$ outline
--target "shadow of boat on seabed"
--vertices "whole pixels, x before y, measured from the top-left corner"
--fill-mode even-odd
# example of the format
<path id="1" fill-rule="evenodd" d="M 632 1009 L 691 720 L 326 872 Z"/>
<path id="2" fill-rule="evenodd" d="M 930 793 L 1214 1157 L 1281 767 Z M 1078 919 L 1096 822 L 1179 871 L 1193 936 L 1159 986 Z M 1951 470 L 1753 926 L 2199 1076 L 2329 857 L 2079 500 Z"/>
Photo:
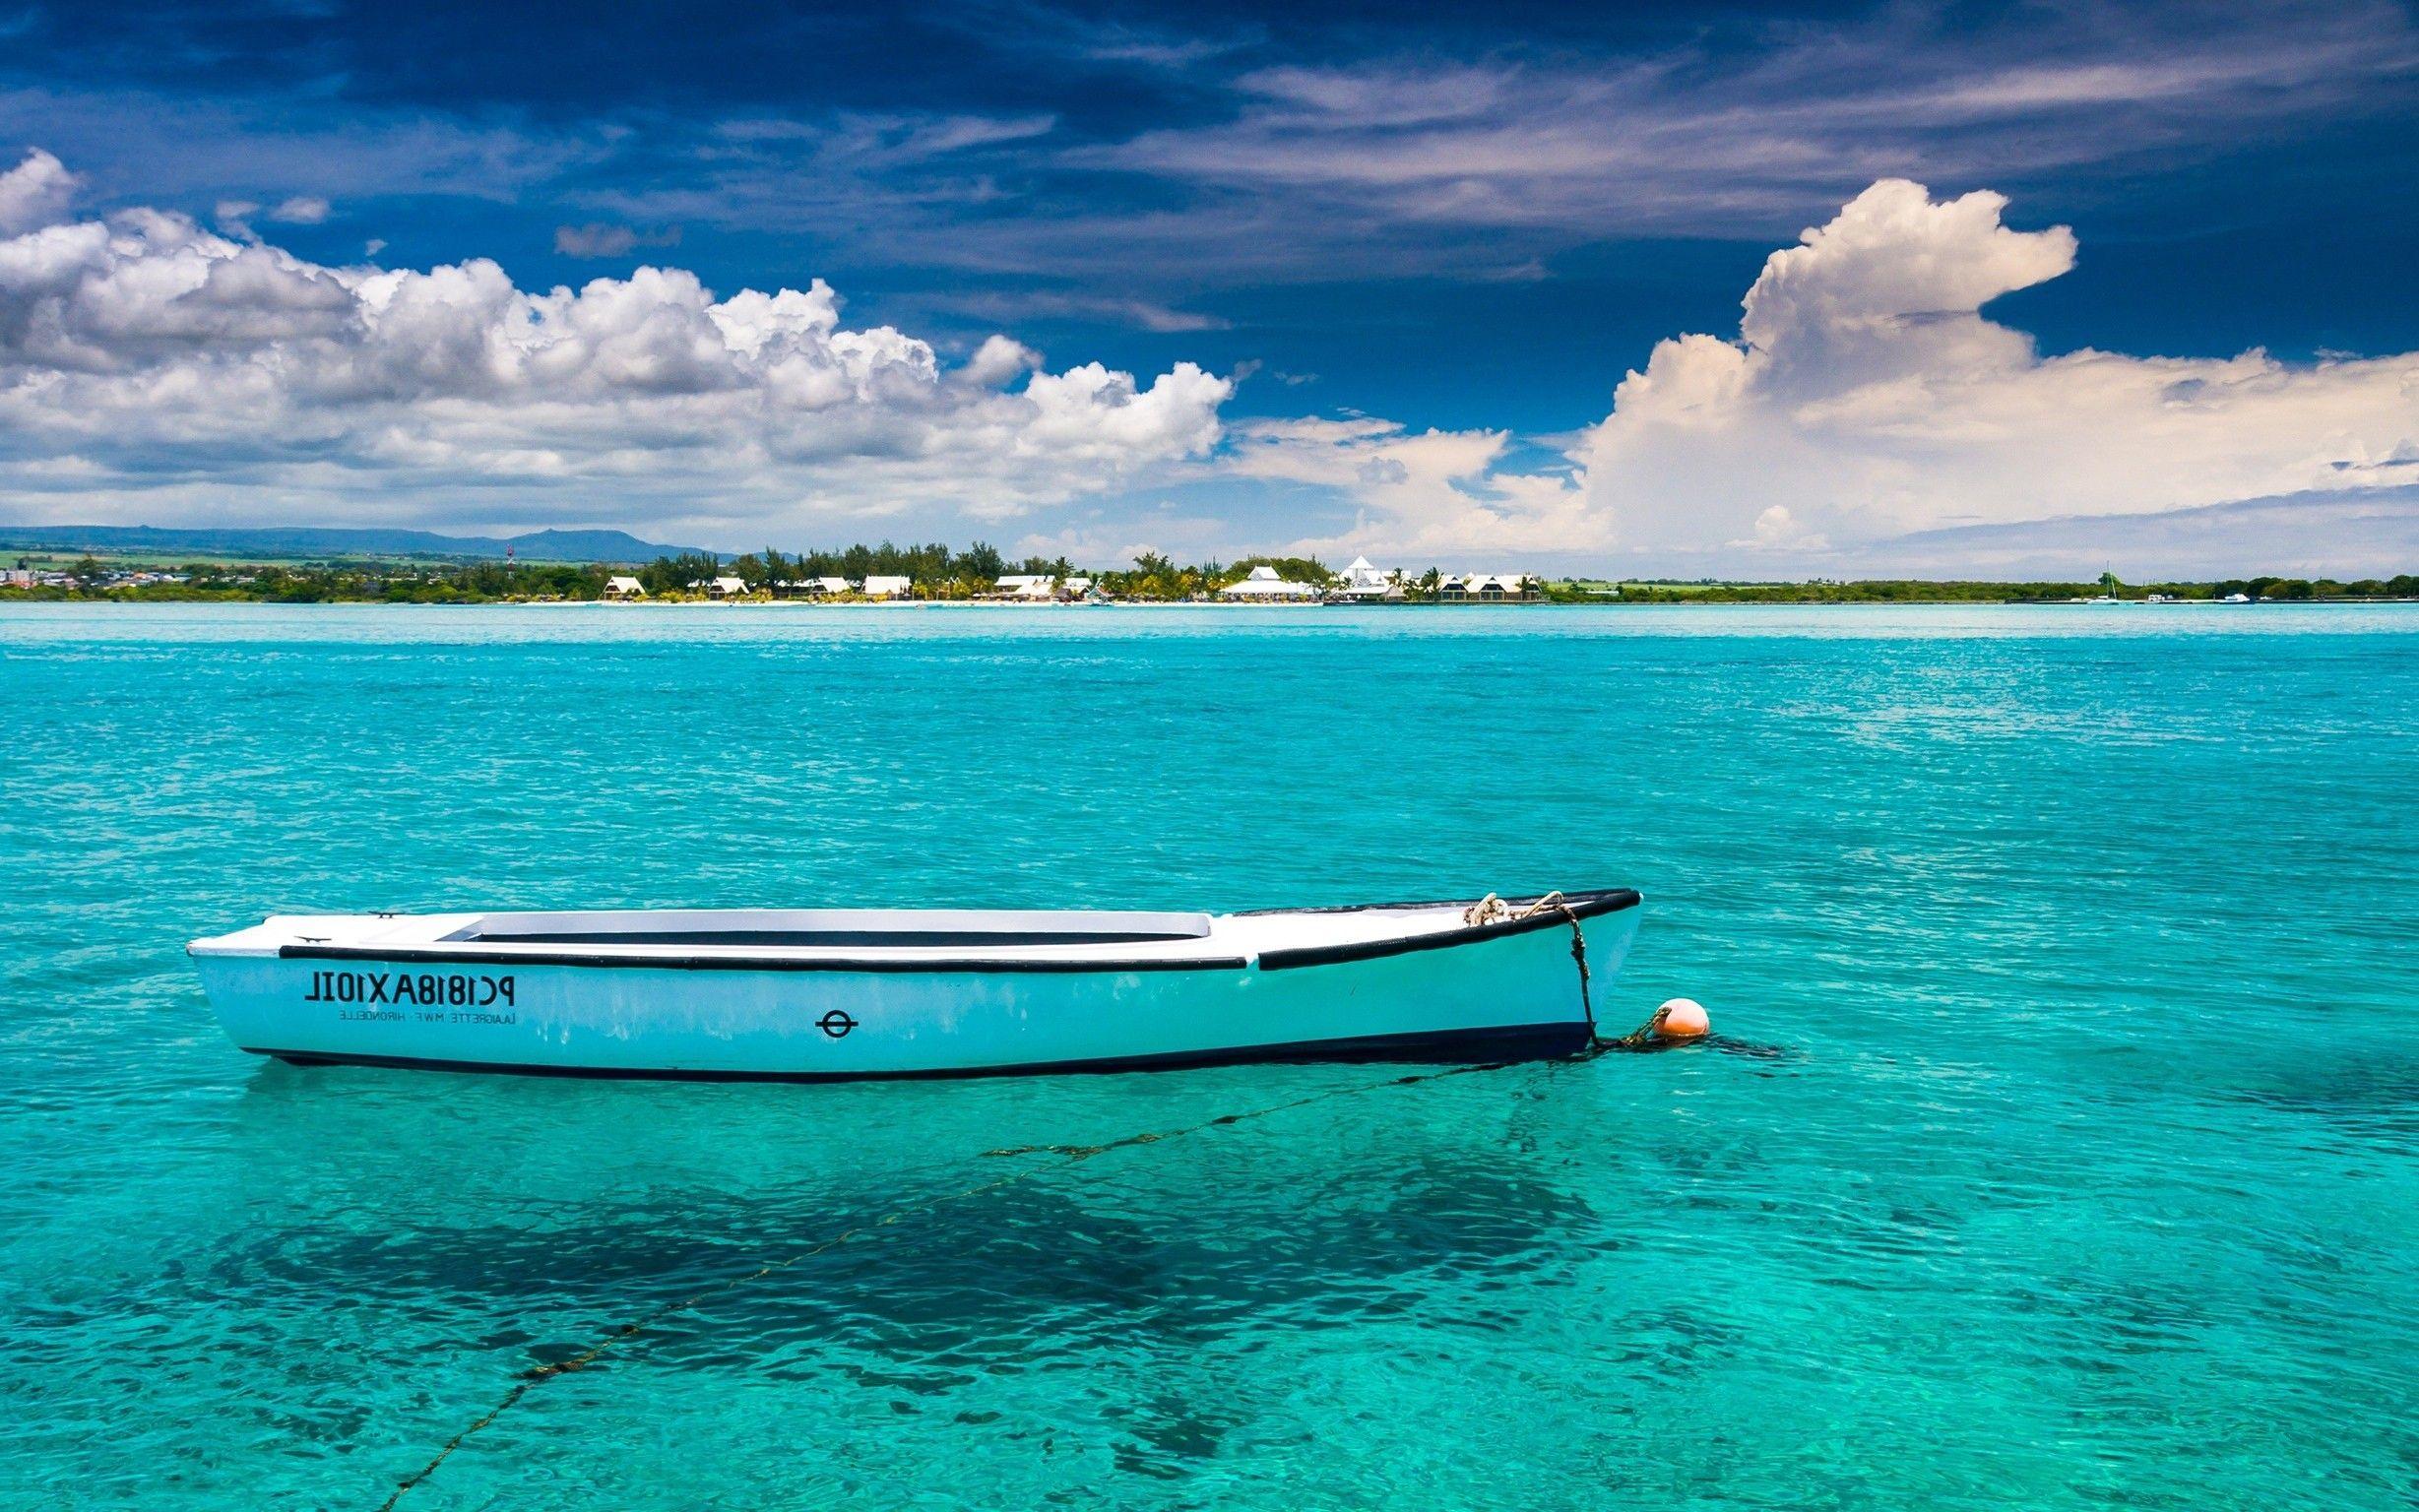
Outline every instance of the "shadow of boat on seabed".
<path id="1" fill-rule="evenodd" d="M 939 1373 L 934 1388 L 965 1372 L 1015 1369 L 1125 1345 L 1201 1345 L 1247 1330 L 1333 1327 L 1414 1306 L 1439 1283 L 1497 1289 L 1546 1266 L 1595 1227 L 1578 1198 L 1514 1169 L 1426 1164 L 1358 1172 L 1349 1183 L 1291 1203 L 1282 1192 L 1156 1207 L 1149 1218 L 1093 1207 L 1046 1173 L 961 1198 L 894 1188 L 736 1200 L 713 1194 L 567 1214 L 540 1228 L 478 1224 L 391 1234 L 318 1230 L 271 1235 L 221 1256 L 195 1281 L 210 1293 L 276 1304 L 388 1307 L 420 1323 L 506 1322 L 502 1334 L 538 1341 L 588 1317 L 641 1314 L 810 1250 L 841 1232 L 900 1212 L 898 1221 L 668 1317 L 616 1355 L 666 1365 L 756 1370 L 773 1377 L 828 1371 L 832 1345 L 865 1361 Z M 532 1364 L 578 1350 L 532 1344 Z"/>

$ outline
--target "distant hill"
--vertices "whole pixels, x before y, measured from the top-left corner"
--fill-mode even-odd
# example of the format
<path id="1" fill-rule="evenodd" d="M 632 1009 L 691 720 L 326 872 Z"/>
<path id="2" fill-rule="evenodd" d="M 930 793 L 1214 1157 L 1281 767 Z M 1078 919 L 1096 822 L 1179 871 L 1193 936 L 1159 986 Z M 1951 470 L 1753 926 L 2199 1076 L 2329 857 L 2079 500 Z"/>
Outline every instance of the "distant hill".
<path id="1" fill-rule="evenodd" d="M 0 524 L 0 549 L 84 550 L 213 553 L 252 557 L 422 556 L 501 559 L 509 547 L 518 560 L 635 563 L 695 549 L 648 542 L 619 530 L 544 530 L 507 537 L 458 536 L 417 530 L 363 528 L 218 528 L 184 529 L 130 526 Z"/>

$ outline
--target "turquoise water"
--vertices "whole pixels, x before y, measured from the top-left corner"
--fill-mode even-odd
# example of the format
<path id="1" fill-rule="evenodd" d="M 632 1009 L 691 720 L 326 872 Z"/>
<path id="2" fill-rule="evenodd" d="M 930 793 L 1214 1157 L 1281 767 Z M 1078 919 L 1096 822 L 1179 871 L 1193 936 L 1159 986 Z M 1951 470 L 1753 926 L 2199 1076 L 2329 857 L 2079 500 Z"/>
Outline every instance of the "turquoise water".
<path id="1" fill-rule="evenodd" d="M 0 613 L 0 1506 L 374 1508 L 530 1368 L 645 1312 L 895 1212 L 900 1221 L 710 1300 L 523 1397 L 400 1501 L 401 1508 L 2228 1507 L 2408 1508 L 2419 1482 L 2419 613 L 2405 608 L 1152 612 L 22 607 Z M 869 903 L 1223 908 L 1620 884 L 1647 893 L 1645 929 L 1604 1014 L 1625 1024 L 1679 991 L 1704 999 L 1734 1046 L 1522 1068 L 1355 1096 L 1033 1174 L 972 1197 L 1001 1144 L 1102 1140 L 1371 1081 L 1367 1067 L 1257 1068 L 1137 1077 L 808 1088 L 576 1083 L 279 1067 L 238 1055 L 210 1022 L 181 944 L 279 910 Z"/>

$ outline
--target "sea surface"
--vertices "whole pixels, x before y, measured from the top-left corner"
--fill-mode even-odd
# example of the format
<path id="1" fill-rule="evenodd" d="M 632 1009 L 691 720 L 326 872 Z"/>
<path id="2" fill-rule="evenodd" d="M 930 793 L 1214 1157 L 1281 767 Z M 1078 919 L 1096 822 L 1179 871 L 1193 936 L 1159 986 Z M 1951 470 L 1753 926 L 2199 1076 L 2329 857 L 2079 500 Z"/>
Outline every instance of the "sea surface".
<path id="1" fill-rule="evenodd" d="M 2419 1496 L 2419 609 L 2387 607 L 1666 608 L 1344 611 L 197 607 L 0 609 L 0 1507 L 374 1509 L 540 1366 L 683 1297 L 705 1300 L 521 1393 L 400 1499 L 398 1508 L 2106 1508 L 2408 1509 Z M 820 1087 L 622 1084 L 285 1066 L 240 1055 L 214 1027 L 182 946 L 277 911 L 851 904 L 1238 908 L 1608 886 L 1645 892 L 1644 929 L 1601 1012 L 1618 1029 L 1684 992 L 1708 1004 L 1722 1044 L 1385 1086 L 1083 1161 L 984 1155 L 1004 1145 L 1100 1142 L 1385 1080 L 1367 1066 Z"/>

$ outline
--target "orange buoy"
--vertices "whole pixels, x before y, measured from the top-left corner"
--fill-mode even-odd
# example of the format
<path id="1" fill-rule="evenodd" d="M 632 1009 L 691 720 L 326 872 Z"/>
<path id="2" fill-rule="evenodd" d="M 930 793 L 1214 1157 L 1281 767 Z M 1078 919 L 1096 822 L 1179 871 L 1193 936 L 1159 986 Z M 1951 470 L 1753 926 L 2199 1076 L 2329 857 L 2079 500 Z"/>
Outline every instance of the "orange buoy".
<path id="1" fill-rule="evenodd" d="M 1652 1038 L 1670 1040 L 1685 1040 L 1702 1038 L 1710 1031 L 1709 1017 L 1704 1007 L 1693 999 L 1680 997 L 1668 1000 L 1658 1008 L 1651 1025 Z"/>

